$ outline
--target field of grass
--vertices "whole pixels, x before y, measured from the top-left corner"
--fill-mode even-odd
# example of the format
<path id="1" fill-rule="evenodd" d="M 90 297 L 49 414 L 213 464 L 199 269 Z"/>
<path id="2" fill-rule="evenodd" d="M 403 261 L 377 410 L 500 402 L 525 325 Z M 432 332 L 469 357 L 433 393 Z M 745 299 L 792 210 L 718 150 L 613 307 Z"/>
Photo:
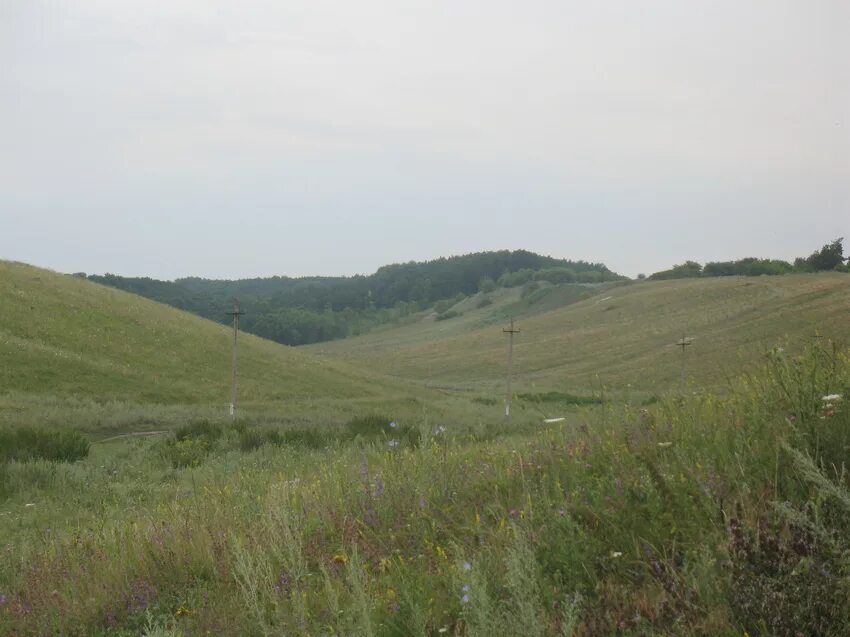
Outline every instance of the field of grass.
<path id="1" fill-rule="evenodd" d="M 0 424 L 33 421 L 72 425 L 91 431 L 115 432 L 151 429 L 178 423 L 190 415 L 216 418 L 228 413 L 232 332 L 228 328 L 157 303 L 78 278 L 16 263 L 0 261 L 0 410 Z M 389 379 L 366 369 L 321 359 L 244 333 L 239 336 L 239 407 L 244 418 L 288 422 L 340 420 L 382 404 L 403 415 L 421 411 L 421 402 L 442 403 L 441 396 L 408 382 Z"/>
<path id="2" fill-rule="evenodd" d="M 242 412 L 234 424 L 226 416 L 230 331 L 202 319 L 68 276 L 2 261 L 0 272 L 0 606 L 0 635 L 228 635 L 379 636 L 758 636 L 846 635 L 850 583 L 850 481 L 844 469 L 850 450 L 850 351 L 827 339 L 801 338 L 811 333 L 845 336 L 849 278 L 834 275 L 545 288 L 522 298 L 518 289 L 493 292 L 490 304 L 467 298 L 454 318 L 383 330 L 363 338 L 298 351 L 244 335 L 241 341 Z M 503 420 L 498 385 L 505 354 L 500 322 L 511 313 L 523 317 L 515 364 L 520 374 L 512 422 Z M 687 395 L 664 391 L 678 372 L 675 352 L 657 353 L 679 337 L 677 315 L 697 324 L 693 349 L 721 370 L 698 363 Z M 593 336 L 597 346 L 566 354 L 584 341 L 559 338 L 558 324 Z M 604 395 L 591 373 L 608 369 Z M 476 342 L 489 344 L 493 361 L 477 354 Z M 714 391 L 725 370 L 735 381 Z M 539 368 L 529 362 L 532 352 L 547 364 Z"/>
<path id="3" fill-rule="evenodd" d="M 308 346 L 305 350 L 435 386 L 475 389 L 483 394 L 498 396 L 503 383 L 507 345 L 502 329 L 513 313 L 522 332 L 516 337 L 513 363 L 516 391 L 560 390 L 581 393 L 605 386 L 621 390 L 628 386 L 645 392 L 664 391 L 679 382 L 681 351 L 673 345 L 685 334 L 694 339 L 688 350 L 687 375 L 696 386 L 721 385 L 774 343 L 787 339 L 789 348 L 799 348 L 817 332 L 850 340 L 850 276 L 841 272 L 770 277 L 737 277 L 638 282 L 587 290 L 587 299 L 555 289 L 538 291 L 537 304 L 521 304 L 518 289 L 499 291 L 494 304 L 476 310 L 474 298 L 466 301 L 462 317 L 436 323 L 430 316 L 403 327 L 385 329 L 359 337 Z"/>
<path id="4" fill-rule="evenodd" d="M 288 429 L 195 422 L 164 437 L 117 439 L 94 444 L 87 458 L 78 462 L 12 461 L 0 465 L 4 493 L 0 513 L 0 635 L 299 635 L 404 636 L 699 635 L 845 635 L 848 623 L 850 492 L 844 466 L 850 446 L 850 412 L 843 398 L 850 389 L 850 358 L 824 344 L 798 359 L 774 349 L 758 372 L 738 382 L 731 393 L 665 400 L 641 409 L 608 404 L 583 408 L 572 422 L 479 426 L 420 420 L 359 419 L 335 428 Z"/>

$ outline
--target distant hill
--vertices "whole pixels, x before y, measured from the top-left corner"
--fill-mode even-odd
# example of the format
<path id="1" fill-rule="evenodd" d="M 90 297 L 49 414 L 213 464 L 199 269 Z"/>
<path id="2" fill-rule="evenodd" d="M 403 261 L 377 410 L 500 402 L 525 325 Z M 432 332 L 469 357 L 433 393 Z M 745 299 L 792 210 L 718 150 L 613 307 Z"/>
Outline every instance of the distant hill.
<path id="1" fill-rule="evenodd" d="M 90 280 L 134 293 L 219 322 L 227 322 L 226 313 L 235 297 L 246 312 L 242 327 L 247 331 L 284 344 L 297 345 L 325 341 L 362 333 L 382 324 L 403 321 L 411 315 L 432 307 L 440 301 L 457 301 L 482 289 L 516 286 L 533 280 L 594 283 L 624 279 L 602 264 L 554 258 L 518 250 L 476 253 L 427 261 L 388 265 L 367 276 L 335 277 L 274 277 L 230 281 L 186 278 L 171 282 L 145 278 L 131 278 L 110 274 L 88 276 Z"/>
<path id="2" fill-rule="evenodd" d="M 131 294 L 99 285 L 84 279 L 7 261 L 0 261 L 0 393 L 15 392 L 34 395 L 162 403 L 228 403 L 230 377 L 231 335 L 229 328 Z M 364 398 L 389 389 L 403 394 L 389 381 L 265 340 L 244 333 L 240 338 L 240 399 L 245 401 L 304 400 L 332 398 Z"/>
<path id="3" fill-rule="evenodd" d="M 788 338 L 787 347 L 795 349 L 818 333 L 841 340 L 850 341 L 850 276 L 844 272 L 763 277 L 732 277 L 631 282 L 601 286 L 545 286 L 524 296 L 521 288 L 502 290 L 466 300 L 453 309 L 458 315 L 450 320 L 438 321 L 431 314 L 410 325 L 381 328 L 365 336 L 309 346 L 305 349 L 390 374 L 443 387 L 471 388 L 500 396 L 503 390 L 507 342 L 502 330 L 513 315 L 521 332 L 515 340 L 513 365 L 516 391 L 598 391 L 603 384 L 621 390 L 629 386 L 646 391 L 663 391 L 678 386 L 682 351 L 674 345 L 684 334 L 694 339 L 687 352 L 687 376 L 702 385 L 719 384 L 737 375 L 766 350 Z"/>

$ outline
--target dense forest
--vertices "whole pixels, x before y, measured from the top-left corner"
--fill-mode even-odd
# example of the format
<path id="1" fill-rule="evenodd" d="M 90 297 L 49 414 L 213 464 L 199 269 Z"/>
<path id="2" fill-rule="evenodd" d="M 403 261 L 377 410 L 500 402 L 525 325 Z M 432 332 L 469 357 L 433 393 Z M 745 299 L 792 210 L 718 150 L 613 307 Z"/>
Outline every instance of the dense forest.
<path id="1" fill-rule="evenodd" d="M 691 261 L 676 265 L 669 269 L 652 274 L 649 278 L 655 280 L 703 277 L 730 276 L 738 275 L 745 276 L 778 275 L 796 272 L 811 272 L 835 270 L 842 271 L 850 271 L 850 265 L 845 264 L 846 259 L 843 254 L 843 238 L 839 238 L 806 257 L 799 257 L 792 263 L 786 261 L 773 259 L 746 258 L 734 261 L 718 262 L 708 262 L 704 266 L 697 262 Z"/>
<path id="2" fill-rule="evenodd" d="M 553 258 L 522 250 L 477 253 L 422 262 L 411 262 L 380 267 L 374 274 L 345 277 L 273 277 L 229 281 L 192 278 L 164 281 L 147 278 L 130 278 L 111 274 L 87 276 L 90 280 L 128 291 L 221 322 L 229 321 L 226 313 L 236 297 L 246 314 L 240 324 L 247 331 L 288 345 L 298 345 L 340 338 L 364 332 L 379 324 L 401 320 L 410 315 L 436 306 L 439 313 L 459 299 L 482 291 L 523 285 L 533 280 L 555 283 L 596 283 L 624 279 L 602 264 Z"/>

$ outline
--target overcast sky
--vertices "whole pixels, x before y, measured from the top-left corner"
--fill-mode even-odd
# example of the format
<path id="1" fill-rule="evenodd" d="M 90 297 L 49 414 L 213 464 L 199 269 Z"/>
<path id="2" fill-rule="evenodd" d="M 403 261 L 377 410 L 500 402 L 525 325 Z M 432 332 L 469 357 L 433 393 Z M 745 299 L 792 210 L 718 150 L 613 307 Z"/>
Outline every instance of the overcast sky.
<path id="1" fill-rule="evenodd" d="M 367 273 L 384 264 L 492 249 L 523 248 L 558 257 L 599 261 L 626 275 L 655 271 L 690 258 L 702 261 L 757 256 L 794 258 L 850 232 L 850 7 L 848 0 L 577 1 L 565 0 L 226 0 L 0 0 L 0 256 L 64 271 L 110 272 L 164 278 Z"/>

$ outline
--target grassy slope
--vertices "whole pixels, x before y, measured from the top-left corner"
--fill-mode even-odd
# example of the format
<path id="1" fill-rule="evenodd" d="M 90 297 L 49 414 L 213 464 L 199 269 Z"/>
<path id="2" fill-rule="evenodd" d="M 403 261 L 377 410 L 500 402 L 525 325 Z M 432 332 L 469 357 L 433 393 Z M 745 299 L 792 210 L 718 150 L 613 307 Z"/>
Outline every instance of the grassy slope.
<path id="1" fill-rule="evenodd" d="M 497 292 L 495 305 L 476 310 L 472 300 L 461 318 L 438 322 L 426 318 L 416 324 L 376 332 L 361 337 L 311 346 L 310 350 L 403 377 L 441 384 L 494 390 L 501 383 L 507 350 L 501 322 L 512 306 L 522 332 L 516 340 L 514 366 L 517 390 L 550 388 L 591 389 L 600 383 L 619 388 L 631 383 L 636 388 L 656 391 L 667 388 L 678 379 L 681 357 L 674 344 L 685 331 L 696 340 L 688 351 L 688 375 L 699 383 L 718 383 L 741 369 L 740 357 L 749 358 L 785 337 L 800 342 L 817 331 L 839 338 L 850 338 L 850 277 L 840 273 L 772 277 L 697 279 L 638 283 L 599 290 L 590 298 L 541 313 L 536 308 L 552 303 L 545 298 L 529 309 L 510 305 L 519 299 L 517 290 Z"/>
<path id="2" fill-rule="evenodd" d="M 140 297 L 76 278 L 17 263 L 0 261 L 0 391 L 42 396 L 76 397 L 158 403 L 227 403 L 229 394 L 231 333 L 228 328 Z M 267 401 L 297 399 L 368 397 L 400 386 L 334 362 L 315 359 L 308 354 L 242 333 L 240 337 L 240 399 L 246 401 Z"/>

